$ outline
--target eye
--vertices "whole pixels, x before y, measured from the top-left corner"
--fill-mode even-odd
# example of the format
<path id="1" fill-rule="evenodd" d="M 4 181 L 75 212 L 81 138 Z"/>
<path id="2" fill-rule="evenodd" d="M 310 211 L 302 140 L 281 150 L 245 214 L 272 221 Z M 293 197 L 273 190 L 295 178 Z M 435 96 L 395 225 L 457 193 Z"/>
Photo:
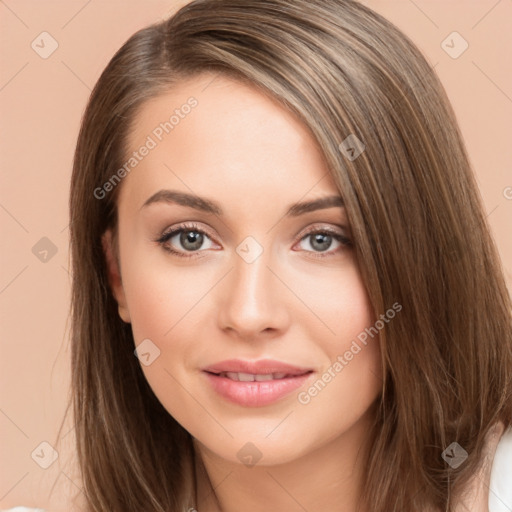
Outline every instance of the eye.
<path id="1" fill-rule="evenodd" d="M 330 228 L 313 228 L 302 237 L 299 243 L 300 248 L 308 252 L 316 253 L 314 257 L 324 257 L 332 255 L 338 252 L 338 249 L 350 247 L 352 244 L 351 240 L 341 233 Z"/>
<path id="2" fill-rule="evenodd" d="M 209 235 L 195 224 L 184 224 L 167 230 L 157 241 L 165 250 L 178 256 L 189 257 L 194 254 L 189 255 L 185 253 L 197 253 L 207 249 L 213 248 L 213 243 Z"/>
<path id="3" fill-rule="evenodd" d="M 166 230 L 156 241 L 168 252 L 180 257 L 195 257 L 205 250 L 214 248 L 215 246 L 211 236 L 203 229 L 194 223 L 186 223 Z M 322 228 L 312 228 L 302 236 L 298 244 L 299 249 L 311 253 L 315 257 L 323 257 L 332 256 L 340 252 L 339 248 L 347 248 L 353 245 L 351 240 L 341 233 L 331 228 L 324 227 Z"/>

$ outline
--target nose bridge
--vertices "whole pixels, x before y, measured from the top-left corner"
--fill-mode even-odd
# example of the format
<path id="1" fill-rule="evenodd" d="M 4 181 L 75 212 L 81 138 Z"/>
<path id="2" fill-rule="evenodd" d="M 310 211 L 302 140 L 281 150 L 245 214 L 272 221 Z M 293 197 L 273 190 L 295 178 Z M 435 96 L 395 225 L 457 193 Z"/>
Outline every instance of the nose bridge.
<path id="1" fill-rule="evenodd" d="M 269 263 L 267 255 L 261 255 L 253 261 L 249 262 L 238 256 L 235 260 L 235 266 L 233 274 L 233 280 L 234 294 L 239 296 L 245 300 L 253 298 L 254 299 L 263 298 L 268 293 L 270 285 L 269 280 L 270 273 L 267 267 Z"/>
<path id="2" fill-rule="evenodd" d="M 247 244 L 241 243 L 237 249 L 237 253 L 233 255 L 233 269 L 225 283 L 223 294 L 220 319 L 224 327 L 230 327 L 246 335 L 255 334 L 269 328 L 282 328 L 286 316 L 284 304 L 280 299 L 273 273 L 269 270 L 271 251 L 256 247 L 250 239 Z"/>

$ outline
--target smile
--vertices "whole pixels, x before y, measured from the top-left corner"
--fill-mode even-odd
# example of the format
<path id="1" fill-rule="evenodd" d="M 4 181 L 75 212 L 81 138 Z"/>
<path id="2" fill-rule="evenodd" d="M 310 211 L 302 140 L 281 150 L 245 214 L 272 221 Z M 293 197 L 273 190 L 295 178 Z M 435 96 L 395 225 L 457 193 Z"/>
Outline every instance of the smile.
<path id="1" fill-rule="evenodd" d="M 260 407 L 272 404 L 282 399 L 303 385 L 314 373 L 312 369 L 297 367 L 276 361 L 266 360 L 251 362 L 231 360 L 219 363 L 203 369 L 203 373 L 206 377 L 209 384 L 218 395 L 231 402 L 246 407 Z"/>

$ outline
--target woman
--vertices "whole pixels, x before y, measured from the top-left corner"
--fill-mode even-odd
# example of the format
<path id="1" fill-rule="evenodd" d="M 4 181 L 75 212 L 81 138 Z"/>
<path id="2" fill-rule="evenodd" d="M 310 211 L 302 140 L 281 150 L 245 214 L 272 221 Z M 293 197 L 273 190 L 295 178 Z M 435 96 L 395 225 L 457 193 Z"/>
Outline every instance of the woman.
<path id="1" fill-rule="evenodd" d="M 499 439 L 512 420 L 512 352 L 510 299 L 454 114 L 438 79 L 416 47 L 388 21 L 352 0 L 198 0 L 187 5 L 170 19 L 137 32 L 112 59 L 94 89 L 84 117 L 76 151 L 70 199 L 73 270 L 73 405 L 86 511 L 183 511 L 340 510 L 354 512 L 494 510 L 496 481 L 507 483 L 511 469 L 492 461 Z M 510 431 L 502 437 L 501 452 L 510 440 Z"/>

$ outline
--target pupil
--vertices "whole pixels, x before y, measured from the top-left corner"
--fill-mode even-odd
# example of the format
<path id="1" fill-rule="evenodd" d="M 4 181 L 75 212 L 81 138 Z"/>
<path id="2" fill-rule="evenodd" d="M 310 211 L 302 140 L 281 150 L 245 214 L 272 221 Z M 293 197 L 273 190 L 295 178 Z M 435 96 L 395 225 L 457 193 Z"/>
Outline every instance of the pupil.
<path id="1" fill-rule="evenodd" d="M 180 242 L 185 249 L 189 250 L 193 250 L 198 249 L 202 246 L 203 240 L 203 235 L 200 233 L 192 231 L 182 232 L 180 238 Z"/>
<path id="2" fill-rule="evenodd" d="M 322 250 L 328 249 L 330 246 L 332 241 L 332 237 L 330 235 L 324 234 L 314 234 L 313 237 L 312 247 L 315 249 Z"/>

